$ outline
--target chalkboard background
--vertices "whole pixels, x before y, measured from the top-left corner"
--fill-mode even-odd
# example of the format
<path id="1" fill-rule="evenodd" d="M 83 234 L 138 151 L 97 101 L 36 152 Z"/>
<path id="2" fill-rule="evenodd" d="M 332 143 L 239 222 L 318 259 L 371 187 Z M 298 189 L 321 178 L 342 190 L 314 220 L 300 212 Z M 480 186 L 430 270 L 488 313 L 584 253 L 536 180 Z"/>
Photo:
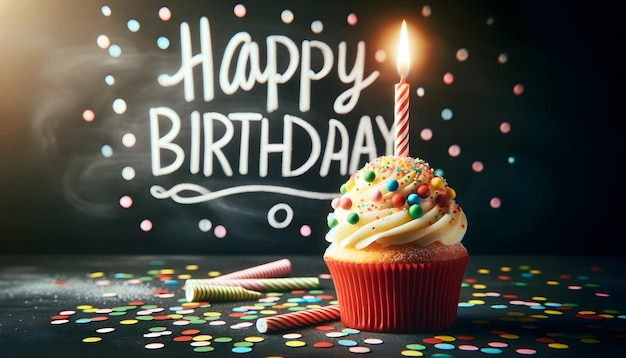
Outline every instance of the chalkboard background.
<path id="1" fill-rule="evenodd" d="M 391 154 L 388 132 L 393 122 L 393 84 L 399 81 L 394 58 L 401 20 L 407 20 L 411 45 L 411 155 L 421 157 L 443 172 L 468 216 L 469 230 L 463 242 L 472 253 L 509 253 L 620 254 L 625 247 L 619 222 L 623 213 L 623 131 L 616 125 L 623 117 L 617 105 L 623 70 L 618 53 L 624 52 L 623 29 L 616 12 L 601 1 L 582 8 L 569 2 L 499 1 L 388 1 L 365 4 L 361 1 L 42 1 L 3 1 L 0 16 L 0 253 L 322 253 L 330 200 L 352 170 L 378 155 Z M 193 64 L 186 80 L 174 77 L 181 67 L 187 27 Z M 235 82 L 238 61 L 249 66 L 238 68 L 249 85 Z M 258 63 L 259 71 L 277 75 L 257 78 L 249 65 Z M 185 82 L 192 78 L 194 84 L 185 91 Z"/>

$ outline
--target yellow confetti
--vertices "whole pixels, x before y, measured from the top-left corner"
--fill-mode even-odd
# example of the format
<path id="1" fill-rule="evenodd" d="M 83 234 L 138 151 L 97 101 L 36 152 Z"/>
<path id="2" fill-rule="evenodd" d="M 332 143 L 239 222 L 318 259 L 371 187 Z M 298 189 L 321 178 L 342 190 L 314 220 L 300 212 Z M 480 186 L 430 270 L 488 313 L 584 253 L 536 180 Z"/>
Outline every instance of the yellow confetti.
<path id="1" fill-rule="evenodd" d="M 550 280 L 551 281 L 547 281 L 545 282 L 549 285 L 559 285 L 559 282 L 558 281 L 554 281 Z"/>
<path id="2" fill-rule="evenodd" d="M 100 337 L 87 337 L 83 339 L 82 342 L 88 343 L 92 343 L 101 341 L 103 339 Z"/>
<path id="3" fill-rule="evenodd" d="M 77 309 L 81 310 L 90 309 L 94 307 L 90 305 L 89 305 L 80 305 L 76 307 Z"/>
<path id="4" fill-rule="evenodd" d="M 539 301 L 546 301 L 547 299 L 546 297 L 540 296 L 534 296 L 533 295 L 532 300 Z"/>
<path id="5" fill-rule="evenodd" d="M 208 274 L 209 277 L 216 277 L 221 275 L 221 272 L 219 271 L 209 271 Z"/>
<path id="6" fill-rule="evenodd" d="M 177 276 L 179 280 L 180 279 L 185 279 L 183 280 L 191 279 L 191 275 L 189 274 L 181 274 Z"/>
<path id="7" fill-rule="evenodd" d="M 478 273 L 481 274 L 489 274 L 490 272 L 490 270 L 489 269 L 481 268 L 483 269 L 478 269 Z"/>
<path id="8" fill-rule="evenodd" d="M 451 342 L 456 340 L 456 338 L 452 336 L 446 335 L 438 335 L 433 338 L 436 338 L 446 342 Z"/>
<path id="9" fill-rule="evenodd" d="M 126 319 L 128 320 L 123 320 L 118 323 L 125 325 L 130 325 L 135 324 L 139 321 L 135 319 Z"/>
<path id="10" fill-rule="evenodd" d="M 210 335 L 206 335 L 207 334 L 203 335 L 198 335 L 193 337 L 192 340 L 195 341 L 208 341 L 212 339 L 213 337 Z"/>
<path id="11" fill-rule="evenodd" d="M 475 297 L 486 297 L 487 295 L 486 293 L 482 292 L 476 292 L 472 293 L 472 296 Z"/>
<path id="12" fill-rule="evenodd" d="M 89 274 L 89 277 L 92 278 L 99 278 L 104 276 L 104 272 L 93 272 Z"/>
<path id="13" fill-rule="evenodd" d="M 161 274 L 170 275 L 168 274 L 173 274 L 175 273 L 174 269 L 161 269 L 160 272 Z"/>
<path id="14" fill-rule="evenodd" d="M 563 312 L 555 310 L 545 310 L 544 312 L 548 314 L 555 315 L 562 315 L 563 313 Z"/>
<path id="15" fill-rule="evenodd" d="M 422 357 L 423 355 L 423 353 L 419 351 L 411 350 L 405 350 L 401 351 L 401 353 L 403 356 L 412 357 Z"/>
<path id="16" fill-rule="evenodd" d="M 534 270 L 530 270 L 529 272 L 534 275 L 542 274 L 541 273 L 541 271 L 536 269 L 532 269 Z"/>
<path id="17" fill-rule="evenodd" d="M 264 337 L 256 336 L 249 336 L 244 338 L 244 340 L 248 342 L 256 343 L 264 341 Z"/>
<path id="18" fill-rule="evenodd" d="M 566 344 L 560 343 L 550 343 L 547 345 L 551 348 L 560 349 L 566 349 L 570 347 Z"/>
<path id="19" fill-rule="evenodd" d="M 285 344 L 286 346 L 291 347 L 302 347 L 306 345 L 306 342 L 297 340 L 292 340 L 290 341 L 286 341 Z"/>
<path id="20" fill-rule="evenodd" d="M 503 272 L 509 272 L 511 271 L 511 267 L 504 266 L 499 269 Z"/>
<path id="21" fill-rule="evenodd" d="M 467 302 L 475 305 L 480 305 L 485 304 L 485 301 L 484 300 L 472 299 L 474 300 L 470 300 Z"/>
<path id="22" fill-rule="evenodd" d="M 518 335 L 512 334 L 504 334 L 500 335 L 501 338 L 508 339 L 518 339 L 519 337 Z"/>
<path id="23" fill-rule="evenodd" d="M 212 311 L 208 312 L 204 312 L 203 315 L 209 317 L 220 317 L 222 315 L 221 312 L 217 312 Z"/>
<path id="24" fill-rule="evenodd" d="M 199 268 L 199 266 L 194 264 L 190 264 L 185 267 L 185 269 L 191 271 L 198 270 Z"/>
<path id="25" fill-rule="evenodd" d="M 472 287 L 475 289 L 486 289 L 487 287 L 486 285 L 482 284 L 474 284 Z"/>

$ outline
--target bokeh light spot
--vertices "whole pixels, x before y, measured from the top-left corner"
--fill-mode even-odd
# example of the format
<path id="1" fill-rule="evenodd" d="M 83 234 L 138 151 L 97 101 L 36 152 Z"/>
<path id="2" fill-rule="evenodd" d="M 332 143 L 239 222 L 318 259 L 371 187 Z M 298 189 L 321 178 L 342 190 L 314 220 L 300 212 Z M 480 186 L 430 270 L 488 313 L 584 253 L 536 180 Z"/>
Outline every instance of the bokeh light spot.
<path id="1" fill-rule="evenodd" d="M 223 238 L 226 236 L 227 232 L 226 228 L 222 225 L 219 225 L 215 227 L 214 231 L 214 235 L 218 238 Z"/>
<path id="2" fill-rule="evenodd" d="M 102 34 L 97 37 L 96 42 L 99 48 L 100 47 L 101 49 L 105 49 L 109 47 L 110 45 L 110 40 L 108 36 L 103 34 Z"/>
<path id="3" fill-rule="evenodd" d="M 443 169 L 435 169 L 434 172 L 437 175 L 442 177 L 446 176 L 443 174 L 445 174 Z"/>
<path id="4" fill-rule="evenodd" d="M 212 226 L 212 222 L 210 220 L 206 219 L 201 219 L 198 224 L 198 226 L 199 230 L 203 232 L 207 232 L 211 230 Z"/>
<path id="5" fill-rule="evenodd" d="M 111 86 L 115 84 L 115 80 L 114 76 L 109 74 L 105 76 L 104 80 L 107 85 Z"/>
<path id="6" fill-rule="evenodd" d="M 122 51 L 120 46 L 114 44 L 109 46 L 109 55 L 114 58 L 117 58 L 121 56 Z"/>
<path id="7" fill-rule="evenodd" d="M 160 49 L 164 50 L 170 47 L 170 42 L 168 38 L 164 36 L 160 36 L 157 40 L 157 45 Z"/>
<path id="8" fill-rule="evenodd" d="M 444 74 L 443 78 L 443 82 L 447 85 L 449 85 L 453 83 L 454 81 L 454 75 L 450 72 L 448 72 Z"/>
<path id="9" fill-rule="evenodd" d="M 122 174 L 122 178 L 128 181 L 134 179 L 136 174 L 134 168 L 128 166 L 123 168 L 121 174 Z"/>
<path id="10" fill-rule="evenodd" d="M 144 219 L 140 224 L 140 229 L 145 232 L 151 231 L 153 227 L 153 223 L 148 219 Z"/>
<path id="11" fill-rule="evenodd" d="M 357 24 L 358 20 L 357 15 L 353 13 L 350 13 L 347 17 L 347 23 L 352 26 L 354 26 Z"/>
<path id="12" fill-rule="evenodd" d="M 522 94 L 523 94 L 524 90 L 524 86 L 520 84 L 516 84 L 513 88 L 513 93 L 518 96 Z"/>
<path id="13" fill-rule="evenodd" d="M 320 20 L 316 20 L 311 23 L 311 29 L 314 33 L 318 34 L 322 32 L 323 30 L 323 24 Z"/>
<path id="14" fill-rule="evenodd" d="M 510 123 L 506 122 L 502 122 L 499 127 L 500 132 L 504 134 L 510 133 L 511 127 Z"/>
<path id="15" fill-rule="evenodd" d="M 168 21 L 171 19 L 172 13 L 171 15 L 171 10 L 167 7 L 161 7 L 158 12 L 158 14 L 159 18 L 163 21 Z"/>
<path id="16" fill-rule="evenodd" d="M 133 203 L 133 201 L 131 197 L 127 195 L 120 197 L 119 203 L 121 207 L 126 208 L 126 209 L 131 207 Z"/>
<path id="17" fill-rule="evenodd" d="M 101 147 L 101 153 L 104 157 L 108 158 L 112 156 L 113 154 L 113 150 L 111 146 L 106 144 Z"/>
<path id="18" fill-rule="evenodd" d="M 424 97 L 425 93 L 425 89 L 422 87 L 418 87 L 416 91 L 417 96 L 420 97 Z"/>
<path id="19" fill-rule="evenodd" d="M 88 109 L 87 109 L 83 111 L 82 116 L 83 120 L 87 122 L 92 122 L 95 118 L 95 114 L 92 110 Z"/>
<path id="20" fill-rule="evenodd" d="M 378 63 L 382 63 L 386 61 L 387 56 L 385 51 L 383 50 L 377 50 L 375 54 L 375 59 Z"/>
<path id="21" fill-rule="evenodd" d="M 508 55 L 504 53 L 503 53 L 498 56 L 498 62 L 501 64 L 503 64 L 507 62 L 508 60 Z"/>
<path id="22" fill-rule="evenodd" d="M 484 166 L 482 162 L 480 161 L 474 161 L 472 164 L 472 170 L 475 172 L 482 172 L 484 168 Z"/>
<path id="23" fill-rule="evenodd" d="M 312 230 L 310 226 L 308 225 L 302 225 L 300 229 L 300 234 L 304 237 L 308 237 L 312 234 Z"/>
<path id="24" fill-rule="evenodd" d="M 127 27 L 129 31 L 134 32 L 135 32 L 139 31 L 140 27 L 140 23 L 136 20 L 134 19 L 130 19 L 127 23 Z"/>
<path id="25" fill-rule="evenodd" d="M 294 20 L 294 15 L 292 11 L 287 9 L 286 9 L 281 12 L 281 21 L 286 24 L 289 24 L 293 22 Z"/>
<path id="26" fill-rule="evenodd" d="M 247 11 L 245 6 L 242 4 L 236 4 L 234 8 L 234 13 L 236 17 L 241 18 L 245 16 Z"/>
<path id="27" fill-rule="evenodd" d="M 134 134 L 130 133 L 127 133 L 123 135 L 122 140 L 123 145 L 128 148 L 133 147 L 136 143 L 136 138 Z"/>
<path id="28" fill-rule="evenodd" d="M 486 20 L 486 24 L 487 26 L 491 26 L 495 23 L 495 19 L 492 17 L 488 17 Z"/>
<path id="29" fill-rule="evenodd" d="M 460 145 L 454 144 L 448 148 L 448 154 L 452 157 L 457 157 L 460 155 L 461 151 Z"/>
<path id="30" fill-rule="evenodd" d="M 451 120 L 453 117 L 453 112 L 451 109 L 447 108 L 446 108 L 441 111 L 441 117 L 442 119 L 448 121 L 446 120 Z"/>
<path id="31" fill-rule="evenodd" d="M 431 129 L 429 128 L 425 128 L 421 130 L 420 135 L 421 139 L 425 141 L 428 141 L 432 139 L 433 135 L 433 133 Z"/>
<path id="32" fill-rule="evenodd" d="M 515 162 L 515 158 L 513 156 L 509 156 L 507 159 L 507 162 L 510 164 L 514 164 Z"/>
<path id="33" fill-rule="evenodd" d="M 423 17 L 430 17 L 432 14 L 432 8 L 428 5 L 424 5 L 422 8 L 421 13 Z"/>
<path id="34" fill-rule="evenodd" d="M 114 112 L 118 114 L 122 114 L 126 112 L 127 108 L 127 104 L 126 103 L 123 99 L 119 98 L 113 101 L 112 108 Z"/>
<path id="35" fill-rule="evenodd" d="M 101 7 L 101 11 L 103 15 L 108 17 L 109 16 L 112 14 L 110 7 L 105 5 Z"/>
<path id="36" fill-rule="evenodd" d="M 489 204 L 492 208 L 496 209 L 500 208 L 501 204 L 501 200 L 497 197 L 495 197 L 490 200 Z"/>
<path id="37" fill-rule="evenodd" d="M 467 60 L 469 56 L 469 53 L 467 49 L 463 48 L 460 48 L 456 53 L 456 59 L 460 62 L 462 62 Z"/>

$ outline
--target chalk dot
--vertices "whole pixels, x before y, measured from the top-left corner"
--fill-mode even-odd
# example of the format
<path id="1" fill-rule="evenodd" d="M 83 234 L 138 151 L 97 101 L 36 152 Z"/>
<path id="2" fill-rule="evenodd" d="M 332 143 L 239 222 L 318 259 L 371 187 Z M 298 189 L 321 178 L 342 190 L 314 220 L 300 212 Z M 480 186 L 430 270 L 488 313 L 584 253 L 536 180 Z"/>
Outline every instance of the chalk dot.
<path id="1" fill-rule="evenodd" d="M 268 222 L 273 228 L 278 229 L 282 229 L 287 227 L 291 222 L 293 218 L 293 210 L 288 204 L 284 203 L 278 203 L 271 208 L 268 212 L 267 217 Z M 276 214 L 280 211 L 285 211 L 285 218 L 281 221 L 277 221 Z"/>
<path id="2" fill-rule="evenodd" d="M 151 231 L 153 227 L 153 225 L 151 221 L 147 219 L 144 219 L 140 224 L 140 229 L 145 232 Z"/>
<path id="3" fill-rule="evenodd" d="M 110 44 L 110 40 L 109 37 L 103 34 L 102 34 L 97 37 L 96 42 L 99 48 L 104 49 L 108 48 Z"/>
<path id="4" fill-rule="evenodd" d="M 422 87 L 418 87 L 416 91 L 417 96 L 420 97 L 424 97 L 425 93 L 425 89 Z"/>
<path id="5" fill-rule="evenodd" d="M 502 122 L 499 127 L 500 132 L 504 134 L 509 133 L 511 129 L 511 127 L 510 123 L 506 122 Z"/>
<path id="6" fill-rule="evenodd" d="M 127 23 L 127 27 L 129 31 L 134 32 L 135 32 L 139 31 L 140 27 L 140 23 L 136 20 L 134 19 L 130 19 Z"/>
<path id="7" fill-rule="evenodd" d="M 132 198 L 130 196 L 124 195 L 126 196 L 121 197 L 119 201 L 121 207 L 122 206 L 124 208 L 129 208 L 132 206 L 133 202 Z"/>
<path id="8" fill-rule="evenodd" d="M 472 164 L 472 170 L 475 172 L 482 172 L 484 168 L 484 166 L 482 162 L 478 161 L 474 161 Z"/>
<path id="9" fill-rule="evenodd" d="M 126 103 L 123 99 L 119 98 L 113 101 L 112 108 L 114 112 L 118 114 L 122 114 L 126 112 L 127 108 L 127 104 Z"/>
<path id="10" fill-rule="evenodd" d="M 420 136 L 422 140 L 427 141 L 431 140 L 433 136 L 433 134 L 432 130 L 428 128 L 424 128 L 420 133 Z"/>
<path id="11" fill-rule="evenodd" d="M 294 15 L 292 11 L 287 9 L 281 12 L 281 21 L 286 24 L 289 24 L 293 22 L 294 20 Z"/>
<path id="12" fill-rule="evenodd" d="M 106 144 L 101 147 L 101 153 L 104 157 L 108 158 L 112 156 L 113 154 L 113 150 L 111 146 Z"/>
<path id="13" fill-rule="evenodd" d="M 106 75 L 104 79 L 106 84 L 110 86 L 111 86 L 115 84 L 115 80 L 114 76 L 110 75 Z"/>
<path id="14" fill-rule="evenodd" d="M 507 159 L 507 162 L 510 164 L 514 164 L 515 162 L 515 158 L 513 156 L 509 156 Z"/>
<path id="15" fill-rule="evenodd" d="M 311 23 L 311 29 L 314 33 L 318 34 L 322 32 L 323 30 L 323 24 L 321 21 L 317 20 L 316 20 Z"/>
<path id="16" fill-rule="evenodd" d="M 226 236 L 227 232 L 226 228 L 222 225 L 219 225 L 214 228 L 214 235 L 218 238 L 223 238 Z"/>
<path id="17" fill-rule="evenodd" d="M 503 64 L 507 62 L 508 60 L 508 55 L 504 53 L 503 53 L 498 56 L 498 63 Z"/>
<path id="18" fill-rule="evenodd" d="M 460 155 L 461 149 L 459 145 L 453 144 L 448 149 L 448 154 L 452 157 L 456 157 Z"/>
<path id="19" fill-rule="evenodd" d="M 107 17 L 111 15 L 112 12 L 109 6 L 102 6 L 101 9 L 102 14 Z"/>
<path id="20" fill-rule="evenodd" d="M 456 59 L 460 62 L 462 62 L 467 60 L 469 56 L 469 53 L 467 49 L 463 48 L 460 48 L 456 53 Z"/>
<path id="21" fill-rule="evenodd" d="M 352 26 L 356 25 L 358 21 L 357 15 L 353 13 L 350 13 L 347 17 L 347 23 Z"/>
<path id="22" fill-rule="evenodd" d="M 499 198 L 495 197 L 491 199 L 489 204 L 492 208 L 497 209 L 501 206 L 501 200 Z"/>
<path id="23" fill-rule="evenodd" d="M 171 15 L 171 10 L 167 7 L 161 7 L 158 12 L 158 14 L 159 18 L 163 21 L 168 21 L 171 19 L 172 13 Z"/>
<path id="24" fill-rule="evenodd" d="M 164 50 L 170 47 L 170 42 L 168 38 L 164 36 L 160 36 L 157 40 L 157 45 L 160 49 Z"/>
<path id="25" fill-rule="evenodd" d="M 212 223 L 210 220 L 206 219 L 201 219 L 198 224 L 198 227 L 200 231 L 205 232 L 209 232 L 212 227 Z"/>
<path id="26" fill-rule="evenodd" d="M 234 13 L 236 17 L 241 18 L 245 16 L 246 14 L 246 7 L 242 4 L 236 4 L 234 8 Z"/>
<path id="27" fill-rule="evenodd" d="M 524 92 L 524 88 L 523 85 L 519 84 L 516 84 L 513 88 L 513 92 L 516 96 L 520 96 Z"/>
<path id="28" fill-rule="evenodd" d="M 122 139 L 122 143 L 125 147 L 129 148 L 134 146 L 136 143 L 136 138 L 134 134 L 130 133 L 127 133 L 123 135 Z"/>
<path id="29" fill-rule="evenodd" d="M 386 52 L 383 50 L 377 50 L 375 54 L 375 59 L 378 63 L 382 63 L 386 61 L 386 56 L 387 58 Z"/>
<path id="30" fill-rule="evenodd" d="M 134 179 L 136 174 L 134 168 L 130 167 L 127 166 L 122 169 L 122 178 L 128 181 Z"/>
<path id="31" fill-rule="evenodd" d="M 446 108 L 441 111 L 441 118 L 446 121 L 452 119 L 453 115 L 453 111 L 451 109 L 447 108 Z"/>
<path id="32" fill-rule="evenodd" d="M 443 78 L 443 82 L 448 85 L 452 84 L 454 81 L 454 75 L 450 72 L 448 72 L 444 74 Z"/>
<path id="33" fill-rule="evenodd" d="M 422 11 L 421 12 L 423 17 L 430 17 L 432 14 L 432 8 L 428 5 L 426 5 L 422 7 Z"/>
<path id="34" fill-rule="evenodd" d="M 117 45 L 114 44 L 109 46 L 109 55 L 112 57 L 116 58 L 120 56 L 121 56 L 121 47 L 118 45 Z"/>
<path id="35" fill-rule="evenodd" d="M 88 109 L 83 111 L 82 116 L 83 120 L 87 122 L 92 122 L 95 118 L 95 114 L 92 110 Z"/>
<path id="36" fill-rule="evenodd" d="M 308 225 L 302 225 L 300 229 L 300 234 L 304 237 L 308 237 L 311 235 L 312 231 L 311 227 Z"/>

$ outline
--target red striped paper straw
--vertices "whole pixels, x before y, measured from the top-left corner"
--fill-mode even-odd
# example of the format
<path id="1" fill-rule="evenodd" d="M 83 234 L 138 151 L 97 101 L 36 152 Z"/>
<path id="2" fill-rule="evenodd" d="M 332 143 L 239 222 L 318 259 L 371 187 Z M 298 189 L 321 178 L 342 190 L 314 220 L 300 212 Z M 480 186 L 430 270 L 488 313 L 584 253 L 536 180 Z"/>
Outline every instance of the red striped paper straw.
<path id="1" fill-rule="evenodd" d="M 315 324 L 328 321 L 339 320 L 340 316 L 339 305 L 330 305 L 328 306 L 300 311 L 268 317 L 258 319 L 256 323 L 257 330 L 261 333 L 269 333 L 288 329 L 303 326 Z"/>
<path id="2" fill-rule="evenodd" d="M 237 271 L 231 273 L 216 277 L 210 280 L 240 279 L 261 278 L 284 277 L 289 275 L 292 270 L 292 264 L 287 258 L 260 265 Z"/>
<path id="3" fill-rule="evenodd" d="M 319 288 L 319 277 L 288 277 L 286 278 L 266 278 L 244 279 L 221 279 L 217 280 L 213 279 L 187 279 L 184 286 L 199 286 L 210 285 L 233 286 L 241 287 L 249 290 L 269 292 L 282 292 L 300 289 L 312 289 Z"/>

